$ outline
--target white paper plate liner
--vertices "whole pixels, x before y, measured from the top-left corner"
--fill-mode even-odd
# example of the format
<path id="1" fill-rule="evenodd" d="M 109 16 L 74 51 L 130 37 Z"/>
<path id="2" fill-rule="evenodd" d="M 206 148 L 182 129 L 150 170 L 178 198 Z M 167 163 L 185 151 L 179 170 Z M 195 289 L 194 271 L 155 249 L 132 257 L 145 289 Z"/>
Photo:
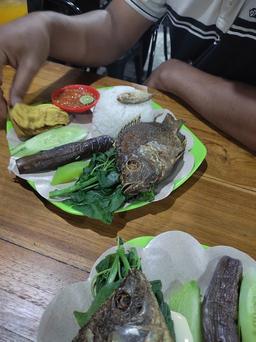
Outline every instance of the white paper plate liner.
<path id="1" fill-rule="evenodd" d="M 73 313 L 75 310 L 83 312 L 91 305 L 90 284 L 87 280 L 83 282 L 78 282 L 67 286 L 57 294 L 44 313 L 40 322 L 37 339 L 38 342 L 71 342 L 76 335 L 79 329 L 79 327 L 74 318 Z"/>

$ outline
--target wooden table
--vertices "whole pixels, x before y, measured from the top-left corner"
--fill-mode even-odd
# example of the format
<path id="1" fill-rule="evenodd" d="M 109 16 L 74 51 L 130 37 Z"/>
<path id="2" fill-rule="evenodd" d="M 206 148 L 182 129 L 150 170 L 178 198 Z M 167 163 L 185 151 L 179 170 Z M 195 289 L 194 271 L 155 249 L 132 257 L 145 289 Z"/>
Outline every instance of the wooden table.
<path id="1" fill-rule="evenodd" d="M 164 200 L 133 211 L 116 215 L 113 224 L 109 226 L 84 217 L 71 216 L 59 210 L 39 197 L 29 186 L 14 179 L 9 174 L 7 168 L 9 156 L 4 130 L 0 130 L 0 197 L 1 201 L 0 210 L 0 341 L 22 341 L 35 340 L 36 333 L 40 318 L 46 306 L 58 290 L 67 284 L 86 279 L 92 265 L 98 256 L 108 247 L 114 245 L 117 233 L 125 239 L 146 235 L 154 235 L 169 230 L 182 230 L 191 234 L 201 242 L 210 245 L 224 244 L 239 248 L 256 258 L 256 161 L 254 156 L 229 140 L 200 120 L 197 116 L 173 99 L 156 91 L 155 100 L 165 107 L 170 109 L 180 118 L 184 119 L 187 125 L 204 143 L 208 150 L 206 159 L 198 170 L 185 184 Z M 50 90 L 64 84 L 79 82 L 89 83 L 93 81 L 91 75 L 53 63 L 47 63 L 38 74 L 28 92 L 27 102 L 49 97 Z M 125 84 L 126 82 L 104 77 L 97 80 L 96 85 L 103 86 Z M 14 71 L 7 67 L 4 71 L 6 93 L 9 88 Z"/>

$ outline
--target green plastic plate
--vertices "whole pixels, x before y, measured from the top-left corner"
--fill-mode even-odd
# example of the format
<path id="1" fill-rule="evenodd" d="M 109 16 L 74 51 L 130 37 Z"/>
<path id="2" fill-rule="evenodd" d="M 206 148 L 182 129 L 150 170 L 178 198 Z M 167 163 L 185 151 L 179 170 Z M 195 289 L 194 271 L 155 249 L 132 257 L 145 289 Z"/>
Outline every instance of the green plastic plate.
<path id="1" fill-rule="evenodd" d="M 193 138 L 193 146 L 190 152 L 194 157 L 194 165 L 191 171 L 187 176 L 177 180 L 174 184 L 174 190 L 181 186 L 197 169 L 205 158 L 207 151 L 205 145 L 183 124 L 183 128 L 190 133 Z M 74 209 L 66 204 L 62 202 L 51 201 L 49 200 L 50 203 L 64 211 L 70 214 L 84 216 L 80 211 Z M 146 201 L 136 201 L 131 204 L 125 207 L 118 210 L 117 212 L 127 211 L 135 209 L 151 203 Z M 8 119 L 6 127 L 7 132 L 13 127 L 12 123 Z M 161 108 L 160 104 L 154 103 L 152 108 L 157 109 Z M 28 180 L 28 182 L 33 189 L 36 191 L 34 182 Z"/>

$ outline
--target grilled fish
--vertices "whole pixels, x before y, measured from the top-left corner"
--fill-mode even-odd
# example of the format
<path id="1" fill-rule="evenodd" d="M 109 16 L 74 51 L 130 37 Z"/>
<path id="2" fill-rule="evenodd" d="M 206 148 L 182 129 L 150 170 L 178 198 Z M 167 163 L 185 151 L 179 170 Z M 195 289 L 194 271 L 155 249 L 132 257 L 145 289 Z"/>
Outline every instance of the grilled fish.
<path id="1" fill-rule="evenodd" d="M 153 94 L 152 94 L 138 90 L 134 90 L 136 91 L 129 92 L 125 92 L 119 95 L 117 98 L 118 101 L 124 104 L 137 104 L 145 102 L 149 100 L 153 97 Z"/>
<path id="2" fill-rule="evenodd" d="M 154 185 L 168 177 L 171 173 L 176 163 L 184 154 L 186 142 L 184 136 L 179 132 L 183 122 L 182 120 L 176 120 L 172 115 L 167 114 L 163 122 L 142 122 L 138 119 L 124 127 L 120 132 L 116 141 L 117 153 L 117 165 L 121 175 L 121 180 L 123 187 L 124 194 L 136 195 L 141 192 L 147 191 Z"/>
<path id="3" fill-rule="evenodd" d="M 91 157 L 93 153 L 104 152 L 108 150 L 113 144 L 113 140 L 110 136 L 105 135 L 93 138 L 83 141 L 66 144 L 49 150 L 42 151 L 33 155 L 20 158 L 16 160 L 16 164 L 20 174 L 24 174 L 40 172 L 50 171 L 55 169 L 60 166 L 74 161 Z"/>
<path id="4" fill-rule="evenodd" d="M 124 280 L 120 286 L 92 317 L 88 323 L 80 329 L 78 336 L 72 340 L 75 342 L 147 342 L 173 342 L 166 325 L 165 320 L 160 311 L 156 298 L 151 289 L 151 286 L 141 271 L 133 269 Z"/>

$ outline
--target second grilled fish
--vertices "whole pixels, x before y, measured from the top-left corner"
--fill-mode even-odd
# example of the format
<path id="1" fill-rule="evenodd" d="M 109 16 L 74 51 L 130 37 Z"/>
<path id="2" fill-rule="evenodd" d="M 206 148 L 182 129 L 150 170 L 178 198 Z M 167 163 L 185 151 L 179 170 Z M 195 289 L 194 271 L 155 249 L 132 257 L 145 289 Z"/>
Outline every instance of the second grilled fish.
<path id="1" fill-rule="evenodd" d="M 133 269 L 114 293 L 100 308 L 92 317 L 88 323 L 84 327 L 80 329 L 78 336 L 72 342 L 173 342 L 161 311 L 155 296 L 151 290 L 151 286 L 141 271 Z"/>

